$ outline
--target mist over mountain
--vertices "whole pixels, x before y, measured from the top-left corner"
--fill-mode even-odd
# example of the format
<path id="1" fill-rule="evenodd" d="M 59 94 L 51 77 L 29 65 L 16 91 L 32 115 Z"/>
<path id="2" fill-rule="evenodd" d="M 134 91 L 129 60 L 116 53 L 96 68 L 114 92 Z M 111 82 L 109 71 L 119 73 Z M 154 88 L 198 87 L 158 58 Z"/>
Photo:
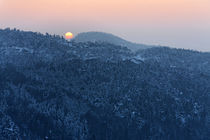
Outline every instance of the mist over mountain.
<path id="1" fill-rule="evenodd" d="M 136 140 L 141 139 L 145 140 L 149 139 L 174 140 L 207 140 L 210 136 L 209 130 L 210 124 L 210 53 L 203 53 L 195 51 L 180 49 L 175 49 L 164 47 L 157 47 L 145 49 L 140 49 L 134 52 L 123 45 L 115 43 L 111 41 L 94 41 L 84 40 L 78 36 L 73 42 L 68 42 L 60 36 L 15 30 L 8 29 L 0 30 L 0 139 L 4 140 L 13 139 L 20 139 L 27 140 L 32 139 L 41 140 L 45 139 L 90 140 Z M 84 41 L 76 41 L 80 39 Z"/>
<path id="2" fill-rule="evenodd" d="M 84 32 L 86 33 L 81 33 L 77 35 L 74 39 L 75 42 L 107 42 L 112 44 L 121 46 L 126 47 L 131 50 L 133 51 L 137 51 L 139 49 L 144 49 L 148 48 L 157 47 L 157 46 L 148 45 L 133 43 L 125 40 L 121 38 L 111 34 L 102 32 Z"/>

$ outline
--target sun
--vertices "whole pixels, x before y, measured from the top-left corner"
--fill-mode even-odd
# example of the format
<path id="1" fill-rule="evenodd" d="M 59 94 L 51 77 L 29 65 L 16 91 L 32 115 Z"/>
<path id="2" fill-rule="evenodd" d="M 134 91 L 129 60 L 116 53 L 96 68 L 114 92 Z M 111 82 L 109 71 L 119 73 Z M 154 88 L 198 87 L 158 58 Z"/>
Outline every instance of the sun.
<path id="1" fill-rule="evenodd" d="M 74 35 L 72 34 L 74 33 L 68 32 L 65 34 L 65 38 L 68 39 L 72 39 Z"/>

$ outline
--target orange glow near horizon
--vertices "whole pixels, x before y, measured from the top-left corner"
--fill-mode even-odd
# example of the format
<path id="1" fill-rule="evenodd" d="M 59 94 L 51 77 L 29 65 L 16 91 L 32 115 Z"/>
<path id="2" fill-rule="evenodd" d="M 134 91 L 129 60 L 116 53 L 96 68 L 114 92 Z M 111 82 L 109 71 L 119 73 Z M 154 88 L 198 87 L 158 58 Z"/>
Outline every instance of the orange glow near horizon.
<path id="1" fill-rule="evenodd" d="M 48 32 L 62 35 L 62 33 L 69 29 L 76 34 L 85 31 L 101 31 L 110 32 L 135 42 L 146 43 L 159 43 L 166 42 L 167 44 L 177 46 L 185 40 L 181 41 L 179 40 L 185 38 L 180 35 L 187 37 L 185 39 L 189 41 L 195 38 L 200 38 L 200 42 L 207 46 L 210 46 L 210 42 L 207 40 L 203 41 L 202 39 L 210 35 L 210 0 L 0 0 L 0 28 L 10 27 L 14 27 L 26 30 L 30 30 L 42 32 Z M 188 44 L 186 45 L 190 47 L 196 43 Z M 203 36 L 195 36 L 195 34 L 199 34 Z M 178 39 L 179 44 L 177 42 Z"/>

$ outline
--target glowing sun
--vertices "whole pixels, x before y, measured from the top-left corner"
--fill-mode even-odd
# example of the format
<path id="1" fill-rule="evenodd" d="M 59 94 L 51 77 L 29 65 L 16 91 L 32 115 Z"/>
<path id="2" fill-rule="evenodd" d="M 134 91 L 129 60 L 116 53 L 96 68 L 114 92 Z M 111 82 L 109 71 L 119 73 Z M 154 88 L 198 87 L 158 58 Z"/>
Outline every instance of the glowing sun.
<path id="1" fill-rule="evenodd" d="M 65 38 L 68 39 L 72 39 L 74 35 L 72 34 L 74 33 L 68 32 L 65 34 Z"/>

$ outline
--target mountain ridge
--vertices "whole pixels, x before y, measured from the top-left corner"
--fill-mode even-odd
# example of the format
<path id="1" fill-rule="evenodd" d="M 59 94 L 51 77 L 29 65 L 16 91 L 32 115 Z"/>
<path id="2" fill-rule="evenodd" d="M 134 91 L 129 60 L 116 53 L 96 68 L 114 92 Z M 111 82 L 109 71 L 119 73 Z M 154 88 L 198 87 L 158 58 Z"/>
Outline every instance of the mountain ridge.
<path id="1" fill-rule="evenodd" d="M 94 31 L 90 31 L 92 32 L 87 32 L 79 33 L 73 40 L 76 42 L 89 42 L 87 41 L 94 42 L 107 42 L 115 45 L 119 45 L 125 47 L 126 47 L 131 50 L 135 52 L 136 51 L 140 49 L 145 49 L 154 47 L 158 47 L 157 46 L 151 45 L 140 44 L 131 42 L 121 38 L 117 36 L 110 33 L 100 32 Z"/>

